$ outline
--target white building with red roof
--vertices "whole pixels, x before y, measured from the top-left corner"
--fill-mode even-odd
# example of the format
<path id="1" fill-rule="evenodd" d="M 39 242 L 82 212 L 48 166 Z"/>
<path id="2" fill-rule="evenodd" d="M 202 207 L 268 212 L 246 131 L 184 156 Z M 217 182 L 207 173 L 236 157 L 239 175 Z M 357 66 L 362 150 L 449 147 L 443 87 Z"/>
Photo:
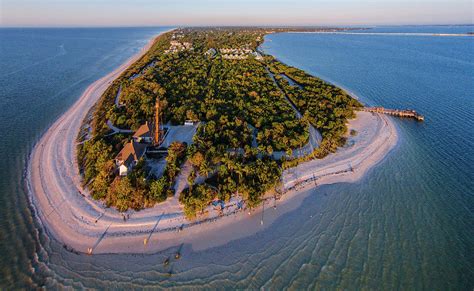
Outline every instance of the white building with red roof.
<path id="1" fill-rule="evenodd" d="M 130 141 L 132 142 L 127 143 L 124 147 L 115 158 L 115 162 L 119 169 L 119 176 L 127 176 L 138 162 L 142 158 L 146 152 L 147 144 L 138 143 L 134 141 Z"/>

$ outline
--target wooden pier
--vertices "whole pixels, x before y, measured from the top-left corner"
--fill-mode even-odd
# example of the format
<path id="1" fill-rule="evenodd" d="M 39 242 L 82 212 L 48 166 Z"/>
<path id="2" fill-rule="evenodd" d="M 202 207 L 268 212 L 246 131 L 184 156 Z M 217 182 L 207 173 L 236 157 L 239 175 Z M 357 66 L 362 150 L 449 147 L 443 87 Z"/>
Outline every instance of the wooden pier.
<path id="1" fill-rule="evenodd" d="M 403 110 L 391 109 L 387 109 L 383 107 L 365 107 L 361 108 L 356 109 L 360 111 L 379 113 L 406 118 L 412 118 L 417 120 L 418 121 L 424 121 L 424 116 L 418 113 L 414 110 Z"/>

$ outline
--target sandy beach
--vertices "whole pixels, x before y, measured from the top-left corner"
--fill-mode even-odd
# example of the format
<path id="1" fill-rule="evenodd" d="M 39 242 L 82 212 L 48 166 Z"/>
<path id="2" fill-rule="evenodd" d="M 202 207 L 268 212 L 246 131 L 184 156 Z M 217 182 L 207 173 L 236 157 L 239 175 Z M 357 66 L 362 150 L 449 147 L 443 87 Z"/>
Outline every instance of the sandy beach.
<path id="1" fill-rule="evenodd" d="M 27 174 L 27 184 L 32 203 L 40 222 L 50 235 L 69 248 L 79 252 L 106 253 L 151 253 L 182 244 L 191 244 L 195 250 L 221 245 L 232 240 L 251 235 L 270 225 L 277 217 L 298 207 L 304 197 L 317 185 L 357 181 L 372 167 L 381 161 L 397 143 L 397 135 L 395 127 L 388 117 L 378 114 L 358 112 L 357 118 L 349 122 L 349 128 L 358 131 L 357 136 L 349 136 L 347 145 L 322 160 L 315 160 L 304 163 L 293 169 L 286 170 L 283 174 L 282 180 L 284 188 L 288 189 L 279 201 L 277 210 L 272 209 L 276 202 L 271 198 L 267 199 L 262 207 L 249 213 L 243 211 L 237 212 L 232 206 L 235 201 L 231 201 L 223 217 L 218 217 L 218 212 L 211 209 L 206 217 L 197 222 L 186 221 L 182 209 L 175 197 L 152 208 L 136 212 L 128 211 L 125 215 L 128 219 L 124 220 L 124 215 L 114 209 L 105 208 L 102 203 L 92 199 L 87 191 L 80 186 L 80 177 L 76 160 L 76 139 L 83 121 L 91 107 L 96 103 L 112 81 L 143 55 L 152 45 L 153 40 L 140 52 L 114 71 L 90 85 L 74 105 L 50 127 L 36 145 L 30 157 Z"/>

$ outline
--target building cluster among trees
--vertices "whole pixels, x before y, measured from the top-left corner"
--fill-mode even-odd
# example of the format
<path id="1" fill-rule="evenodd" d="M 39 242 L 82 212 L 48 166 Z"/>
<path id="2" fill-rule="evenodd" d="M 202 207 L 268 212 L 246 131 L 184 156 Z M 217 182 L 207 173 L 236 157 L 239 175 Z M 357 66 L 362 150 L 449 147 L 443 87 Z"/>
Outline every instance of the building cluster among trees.
<path id="1" fill-rule="evenodd" d="M 164 53 L 166 54 L 170 54 L 177 53 L 181 51 L 188 50 L 192 50 L 193 48 L 192 43 L 188 42 L 182 42 L 174 40 L 172 40 L 171 42 L 170 40 L 170 45 L 169 49 L 165 50 Z"/>

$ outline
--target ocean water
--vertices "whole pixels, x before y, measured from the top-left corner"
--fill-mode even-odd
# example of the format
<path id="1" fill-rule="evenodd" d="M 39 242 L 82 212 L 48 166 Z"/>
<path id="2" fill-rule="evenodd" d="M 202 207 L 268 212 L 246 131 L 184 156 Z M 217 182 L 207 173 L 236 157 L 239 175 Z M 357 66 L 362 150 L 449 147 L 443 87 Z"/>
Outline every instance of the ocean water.
<path id="1" fill-rule="evenodd" d="M 400 141 L 397 147 L 382 164 L 373 169 L 362 182 L 352 185 L 329 186 L 324 188 L 333 197 L 330 202 L 339 210 L 335 218 L 345 221 L 343 225 L 332 225 L 323 233 L 337 236 L 343 246 L 334 245 L 329 256 L 333 270 L 324 275 L 320 273 L 307 281 L 316 285 L 356 289 L 366 286 L 375 289 L 394 289 L 471 290 L 474 286 L 474 157 L 474 37 L 460 37 L 361 35 L 275 34 L 268 37 L 263 49 L 283 61 L 345 88 L 369 105 L 379 105 L 391 108 L 412 108 L 425 115 L 425 123 L 393 118 L 399 131 Z M 473 26 L 433 27 L 383 27 L 372 30 L 378 32 L 464 33 L 474 30 Z M 323 247 L 312 250 L 316 262 L 325 257 Z M 338 279 L 337 283 L 326 285 L 320 281 L 325 275 Z M 305 274 L 299 274 L 295 276 L 305 281 Z M 314 190 L 316 195 L 324 189 Z"/>
<path id="2" fill-rule="evenodd" d="M 40 284 L 45 279 L 45 274 L 35 272 L 37 252 L 41 247 L 24 188 L 23 178 L 26 159 L 32 148 L 41 135 L 81 94 L 89 84 L 115 69 L 128 58 L 138 52 L 153 36 L 168 28 L 116 28 L 106 29 L 102 28 L 78 29 L 30 29 L 10 28 L 0 30 L 0 130 L 2 137 L 0 144 L 0 158 L 2 165 L 0 180 L 0 256 L 0 287 L 24 286 Z"/>
<path id="3" fill-rule="evenodd" d="M 473 165 L 474 145 L 474 38 L 462 37 L 290 34 L 268 35 L 262 49 L 283 61 L 345 88 L 367 104 L 398 108 L 413 108 L 425 115 L 426 122 L 393 119 L 399 132 L 400 142 L 383 162 L 375 167 L 359 182 L 327 185 L 312 190 L 297 209 L 281 216 L 272 225 L 252 236 L 234 241 L 226 245 L 202 251 L 194 251 L 190 245 L 182 246 L 183 259 L 172 264 L 172 276 L 163 268 L 162 261 L 176 250 L 172 249 L 153 255 L 110 255 L 86 256 L 68 252 L 58 243 L 48 238 L 35 222 L 23 187 L 23 173 L 27 156 L 35 142 L 54 120 L 72 104 L 88 84 L 116 67 L 146 42 L 158 29 L 134 29 L 46 30 L 0 30 L 0 127 L 3 137 L 0 147 L 0 157 L 3 162 L 0 193 L 0 287 L 70 286 L 75 287 L 185 287 L 232 288 L 305 289 L 446 290 L 471 290 L 474 286 L 474 201 Z M 374 29 L 381 32 L 406 32 L 461 33 L 474 30 L 472 26 L 430 27 L 384 27 Z"/>

